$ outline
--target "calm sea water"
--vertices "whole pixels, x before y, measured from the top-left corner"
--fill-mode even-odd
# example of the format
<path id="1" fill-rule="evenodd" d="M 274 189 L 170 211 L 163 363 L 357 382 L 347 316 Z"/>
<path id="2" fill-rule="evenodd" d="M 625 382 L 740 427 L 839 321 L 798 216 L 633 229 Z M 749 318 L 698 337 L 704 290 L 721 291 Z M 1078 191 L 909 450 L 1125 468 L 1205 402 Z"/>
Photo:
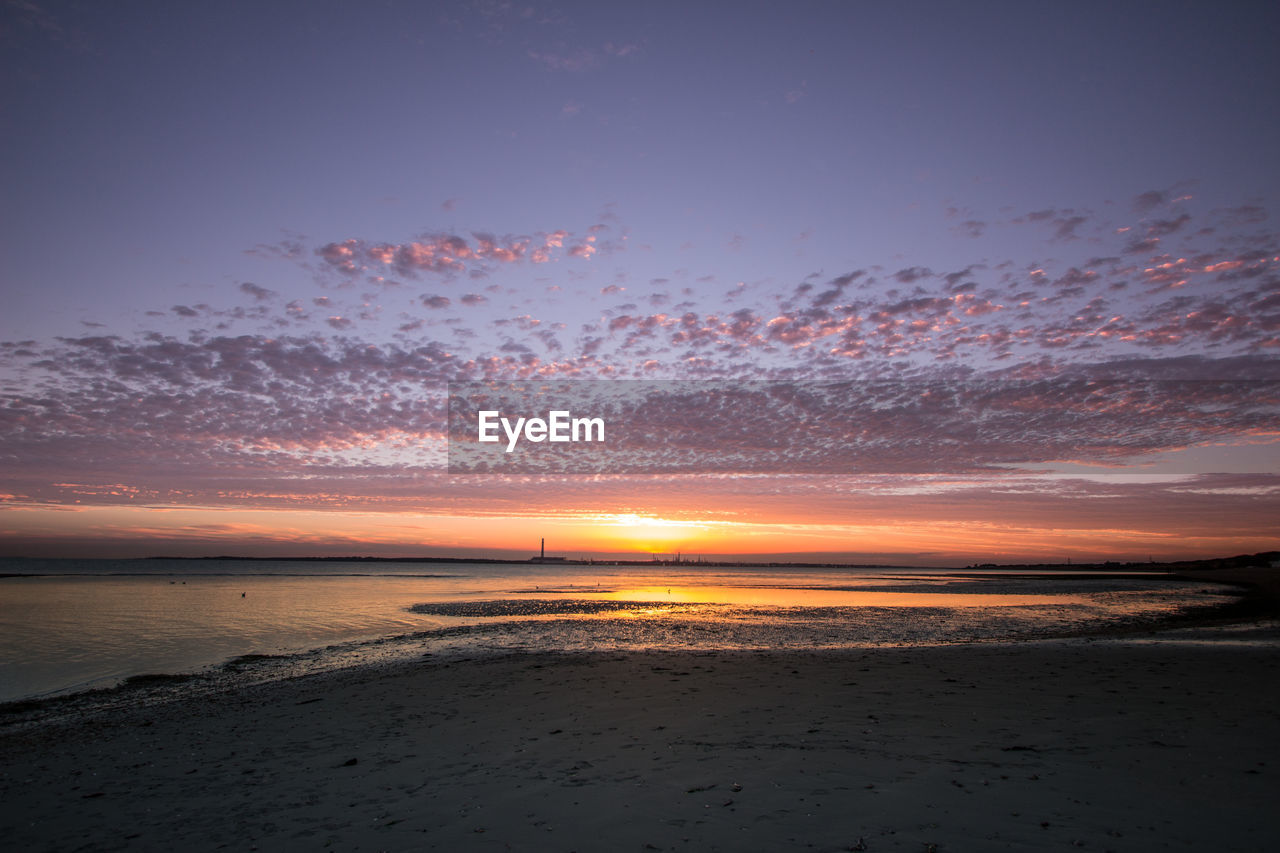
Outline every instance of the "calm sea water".
<path id="1" fill-rule="evenodd" d="M 270 678 L 365 662 L 428 655 L 467 655 L 524 650 L 832 648 L 1026 638 L 1101 629 L 1112 624 L 1224 601 L 1224 588 L 1151 576 L 1036 577 L 996 572 L 982 576 L 938 570 L 844 570 L 332 562 L 182 561 L 0 561 L 0 573 L 23 573 L 31 576 L 0 578 L 0 702 L 109 686 L 139 675 L 220 671 Z"/>

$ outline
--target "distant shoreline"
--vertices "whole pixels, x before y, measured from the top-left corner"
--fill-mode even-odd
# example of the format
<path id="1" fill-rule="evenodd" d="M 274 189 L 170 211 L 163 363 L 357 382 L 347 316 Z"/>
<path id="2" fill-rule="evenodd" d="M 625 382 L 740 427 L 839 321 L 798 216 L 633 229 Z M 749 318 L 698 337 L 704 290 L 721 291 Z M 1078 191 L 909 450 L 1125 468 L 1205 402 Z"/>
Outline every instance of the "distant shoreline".
<path id="1" fill-rule="evenodd" d="M 1177 561 L 1110 561 L 1087 563 L 986 563 L 952 567 L 922 566 L 891 563 L 848 563 L 815 561 L 715 560 L 566 559 L 544 564 L 555 565 L 686 566 L 771 568 L 812 568 L 903 569 L 940 568 L 957 570 L 988 569 L 1038 571 L 1106 571 L 1129 570 L 1181 572 L 1270 567 L 1280 562 L 1280 550 L 1245 555 Z M 186 561 L 336 562 L 409 563 L 538 564 L 537 559 L 450 557 L 309 556 L 305 557 L 257 556 L 215 556 L 181 557 L 153 556 L 139 559 Z"/>
<path id="2" fill-rule="evenodd" d="M 88 562 L 156 562 L 163 561 L 201 563 L 212 562 L 422 564 L 473 564 L 576 566 L 607 566 L 741 568 L 772 568 L 941 570 L 959 572 L 990 570 L 1057 573 L 1068 572 L 1133 572 L 1178 574 L 1250 569 L 1280 569 L 1280 550 L 1252 554 L 1178 561 L 1113 561 L 1078 563 L 988 563 L 951 566 L 926 566 L 890 563 L 854 563 L 806 561 L 650 559 L 558 559 L 554 560 L 436 556 L 387 557 L 362 555 L 330 556 L 253 556 L 231 555 L 179 556 L 156 555 L 128 558 L 84 558 L 5 556 L 1 560 L 55 561 L 82 560 Z M 0 572 L 0 578 L 30 576 L 29 572 Z"/>
<path id="3" fill-rule="evenodd" d="M 1131 569 L 1180 571 L 1256 567 L 1280 562 L 1280 550 L 1252 554 L 1178 561 L 1111 561 L 1084 563 L 986 563 L 949 567 L 927 566 L 891 563 L 848 563 L 815 561 L 719 560 L 578 559 L 557 560 L 555 564 L 588 565 L 592 564 L 717 566 L 827 568 L 891 568 L 914 569 L 926 568 L 979 569 L 988 568 L 1038 570 L 1070 570 L 1074 571 Z M 456 557 L 446 556 L 386 557 L 362 555 L 334 556 L 176 556 L 154 555 L 136 559 L 186 561 L 222 560 L 227 561 L 314 562 L 367 562 L 519 564 L 536 563 L 536 559 Z"/>

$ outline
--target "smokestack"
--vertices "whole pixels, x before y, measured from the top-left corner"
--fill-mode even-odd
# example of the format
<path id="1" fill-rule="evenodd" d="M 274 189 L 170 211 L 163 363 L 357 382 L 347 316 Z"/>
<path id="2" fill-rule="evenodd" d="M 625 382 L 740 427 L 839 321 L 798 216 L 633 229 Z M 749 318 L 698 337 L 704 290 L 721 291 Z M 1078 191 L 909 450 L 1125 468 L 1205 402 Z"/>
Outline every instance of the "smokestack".
<path id="1" fill-rule="evenodd" d="M 545 538 L 541 538 L 541 546 L 540 557 L 545 559 Z"/>

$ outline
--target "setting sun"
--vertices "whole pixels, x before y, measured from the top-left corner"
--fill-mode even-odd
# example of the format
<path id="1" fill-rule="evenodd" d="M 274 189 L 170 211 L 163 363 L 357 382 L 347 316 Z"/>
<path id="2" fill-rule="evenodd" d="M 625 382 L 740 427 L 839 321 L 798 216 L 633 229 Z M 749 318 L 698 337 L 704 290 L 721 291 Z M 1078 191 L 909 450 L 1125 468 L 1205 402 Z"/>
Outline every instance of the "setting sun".
<path id="1" fill-rule="evenodd" d="M 631 513 L 601 515 L 599 522 L 606 527 L 606 535 L 611 541 L 612 546 L 619 550 L 633 550 L 651 553 L 665 553 L 678 550 L 687 550 L 706 543 L 714 523 L 684 520 L 676 520 Z"/>

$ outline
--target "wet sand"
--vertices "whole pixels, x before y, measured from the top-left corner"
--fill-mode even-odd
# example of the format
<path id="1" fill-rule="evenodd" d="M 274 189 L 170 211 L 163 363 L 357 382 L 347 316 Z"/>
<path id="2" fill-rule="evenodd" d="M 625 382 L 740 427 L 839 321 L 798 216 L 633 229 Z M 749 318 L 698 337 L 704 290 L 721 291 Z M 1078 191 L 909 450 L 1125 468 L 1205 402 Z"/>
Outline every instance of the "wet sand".
<path id="1" fill-rule="evenodd" d="M 452 662 L 431 661 L 329 673 L 160 705 L 64 719 L 0 732 L 0 831 L 9 849 L 368 850 L 1029 850 L 1251 850 L 1271 847 L 1270 809 L 1280 796 L 1280 630 L 1274 622 L 1254 627 L 1200 627 L 1132 637 L 813 653 L 637 653 L 586 655 L 520 655 Z"/>

